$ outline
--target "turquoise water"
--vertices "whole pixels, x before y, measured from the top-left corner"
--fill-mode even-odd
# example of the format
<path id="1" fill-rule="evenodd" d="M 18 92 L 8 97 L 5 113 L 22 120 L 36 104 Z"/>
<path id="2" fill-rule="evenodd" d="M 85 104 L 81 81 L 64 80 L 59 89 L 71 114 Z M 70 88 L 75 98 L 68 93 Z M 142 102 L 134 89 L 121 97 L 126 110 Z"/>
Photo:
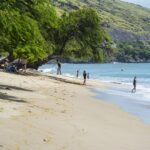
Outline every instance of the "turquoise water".
<path id="1" fill-rule="evenodd" d="M 144 64 L 146 63 L 135 63 L 131 64 L 125 63 L 116 63 L 112 64 L 62 64 L 62 73 L 65 75 L 71 76 L 75 76 L 76 75 L 76 71 L 79 70 L 81 78 L 83 70 L 87 70 L 85 71 L 89 72 L 91 80 L 92 79 L 98 79 L 106 81 L 130 83 L 135 75 L 137 76 L 137 79 L 140 84 L 143 84 L 149 86 L 150 84 L 150 63 Z M 47 72 L 56 73 L 57 64 L 48 64 L 43 66 L 39 68 Z"/>
<path id="2" fill-rule="evenodd" d="M 150 63 L 134 63 L 130 64 L 126 63 L 116 63 L 112 64 L 62 64 L 62 71 L 63 75 L 68 76 L 75 77 L 76 75 L 76 71 L 79 70 L 80 78 L 82 78 L 83 69 L 84 70 L 86 70 L 90 75 L 90 79 L 97 80 L 99 80 L 107 85 L 108 85 L 106 89 L 95 89 L 91 90 L 96 93 L 96 97 L 100 100 L 105 100 L 105 101 L 113 103 L 118 106 L 125 111 L 137 116 L 137 117 L 145 123 L 146 123 L 150 124 Z M 56 74 L 57 66 L 56 64 L 47 64 L 40 67 L 39 70 L 41 70 L 44 72 L 48 72 Z M 137 92 L 135 93 L 131 93 L 131 89 L 133 88 L 132 82 L 134 76 L 137 76 Z"/>

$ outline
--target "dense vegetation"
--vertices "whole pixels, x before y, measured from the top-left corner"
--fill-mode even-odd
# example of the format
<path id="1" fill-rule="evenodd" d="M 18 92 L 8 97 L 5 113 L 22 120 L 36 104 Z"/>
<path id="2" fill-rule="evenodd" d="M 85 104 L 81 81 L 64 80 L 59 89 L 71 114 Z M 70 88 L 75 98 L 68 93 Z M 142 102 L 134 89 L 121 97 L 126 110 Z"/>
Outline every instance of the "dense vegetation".
<path id="1" fill-rule="evenodd" d="M 100 19 L 95 10 L 89 8 L 85 9 L 81 9 L 70 13 L 65 13 L 60 16 L 59 17 L 54 7 L 50 4 L 49 0 L 30 0 L 26 1 L 22 0 L 1 0 L 0 5 L 0 51 L 9 53 L 9 59 L 13 60 L 17 58 L 26 58 L 30 63 L 42 61 L 51 56 L 56 55 L 62 58 L 67 58 L 72 59 L 78 61 L 102 61 L 106 56 L 112 52 L 111 41 L 109 37 L 101 27 L 100 24 Z"/>
<path id="2" fill-rule="evenodd" d="M 48 1 L 44 0 L 41 2 L 38 0 L 30 0 L 27 2 L 23 0 L 1 0 L 0 9 L 0 27 L 1 31 L 0 32 L 0 50 L 3 51 L 8 52 L 11 59 L 14 59 L 19 57 L 23 57 L 27 58 L 30 62 L 45 58 L 47 53 L 52 53 L 53 42 L 52 41 L 50 35 L 51 37 L 51 31 L 56 28 L 56 18 L 57 20 L 56 14 L 54 8 L 50 5 L 49 5 Z M 49 35 L 47 35 L 47 32 L 49 32 Z M 47 3 L 46 7 L 45 3 Z"/>
<path id="3" fill-rule="evenodd" d="M 96 9 L 101 19 L 101 24 L 107 33 L 110 34 L 112 38 L 115 42 L 118 50 L 118 54 L 116 55 L 117 61 L 122 61 L 129 62 L 140 61 L 138 62 L 145 61 L 143 62 L 148 61 L 150 60 L 148 53 L 149 55 L 150 45 L 150 9 L 147 9 L 137 5 L 131 4 L 118 0 L 52 0 L 54 6 L 55 6 L 60 10 L 58 10 L 61 14 L 63 10 L 64 11 L 68 12 L 73 10 L 77 10 L 86 7 L 88 7 Z M 124 51 L 126 51 L 125 55 L 124 56 Z M 141 51 L 143 51 L 141 57 Z M 132 50 L 132 54 L 131 56 L 131 52 Z"/>
<path id="4" fill-rule="evenodd" d="M 142 42 L 137 43 L 137 42 L 123 42 L 119 44 L 120 49 L 118 53 L 116 55 L 116 59 L 120 62 L 150 62 L 150 46 L 146 44 L 145 44 Z"/>
<path id="5" fill-rule="evenodd" d="M 27 0 L 29 1 L 21 0 L 0 0 L 0 54 L 9 54 L 9 59 L 13 60 L 17 58 L 26 58 L 31 63 L 39 65 L 49 59 L 46 58 L 52 58 L 56 56 L 60 57 L 66 61 L 83 62 L 102 62 L 114 60 L 124 62 L 145 62 L 150 60 L 150 10 L 139 6 L 133 5 L 117 0 L 65 0 Z M 115 57 L 111 57 L 113 53 Z"/>

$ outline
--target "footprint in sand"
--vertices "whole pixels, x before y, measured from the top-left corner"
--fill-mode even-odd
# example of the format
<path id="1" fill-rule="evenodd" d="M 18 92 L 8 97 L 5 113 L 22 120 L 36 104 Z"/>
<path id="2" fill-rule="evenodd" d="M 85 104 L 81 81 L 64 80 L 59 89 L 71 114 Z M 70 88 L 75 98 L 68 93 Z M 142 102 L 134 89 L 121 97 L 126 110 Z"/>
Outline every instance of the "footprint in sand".
<path id="1" fill-rule="evenodd" d="M 61 113 L 66 113 L 67 111 L 66 110 L 62 110 Z"/>
<path id="2" fill-rule="evenodd" d="M 48 136 L 44 138 L 43 141 L 45 143 L 50 143 L 52 140 L 52 138 Z"/>
<path id="3" fill-rule="evenodd" d="M 64 146 L 58 149 L 56 150 L 65 150 L 69 148 L 66 146 Z"/>
<path id="4" fill-rule="evenodd" d="M 32 113 L 32 111 L 30 110 L 28 110 L 28 113 Z"/>

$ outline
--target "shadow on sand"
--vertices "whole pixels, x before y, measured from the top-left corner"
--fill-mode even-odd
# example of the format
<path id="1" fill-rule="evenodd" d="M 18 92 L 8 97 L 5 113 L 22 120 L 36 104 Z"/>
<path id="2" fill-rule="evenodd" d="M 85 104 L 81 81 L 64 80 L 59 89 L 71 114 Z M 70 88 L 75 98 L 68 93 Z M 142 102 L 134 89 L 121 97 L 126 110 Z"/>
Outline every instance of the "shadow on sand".
<path id="1" fill-rule="evenodd" d="M 12 90 L 12 89 L 16 90 L 25 91 L 32 92 L 32 90 L 27 89 L 15 86 L 5 85 L 0 84 L 0 89 L 5 90 Z"/>
<path id="2" fill-rule="evenodd" d="M 0 92 L 0 99 L 13 102 L 26 103 L 28 103 L 26 101 L 22 100 L 20 100 L 16 97 L 8 95 L 4 93 Z"/>
<path id="3" fill-rule="evenodd" d="M 15 86 L 5 85 L 0 84 L 0 90 L 4 90 L 4 92 L 0 92 L 0 99 L 8 101 L 16 102 L 21 103 L 28 103 L 24 100 L 18 99 L 17 97 L 6 94 L 5 91 L 10 90 L 14 90 L 23 91 L 32 92 L 32 90 L 27 89 Z"/>

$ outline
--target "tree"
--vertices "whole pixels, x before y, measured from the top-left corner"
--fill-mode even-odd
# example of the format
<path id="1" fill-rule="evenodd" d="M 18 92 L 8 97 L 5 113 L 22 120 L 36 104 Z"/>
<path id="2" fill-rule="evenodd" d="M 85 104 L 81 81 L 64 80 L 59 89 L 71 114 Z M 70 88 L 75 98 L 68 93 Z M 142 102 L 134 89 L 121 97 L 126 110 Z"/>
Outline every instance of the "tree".
<path id="1" fill-rule="evenodd" d="M 50 4 L 48 0 L 43 0 L 42 2 L 38 0 L 31 0 L 27 1 L 21 0 L 2 0 L 0 7 L 0 26 L 1 30 L 0 35 L 0 50 L 8 52 L 11 59 L 12 60 L 18 57 L 22 57 L 23 56 L 27 58 L 30 62 L 37 61 L 41 59 L 44 59 L 47 55 L 52 53 L 55 46 L 54 45 L 54 40 L 52 35 L 53 35 L 51 31 L 55 29 L 57 25 L 57 21 L 56 13 L 54 9 Z"/>
<path id="2" fill-rule="evenodd" d="M 66 54 L 65 52 L 65 48 L 68 42 L 69 42 L 72 40 L 76 40 L 78 44 L 80 44 L 81 49 L 79 49 L 79 54 L 80 53 L 82 53 L 80 51 L 83 51 L 83 55 L 88 55 L 86 54 L 92 53 L 92 58 L 94 54 L 95 55 L 100 54 L 98 51 L 100 50 L 101 44 L 105 41 L 107 41 L 109 43 L 110 40 L 108 36 L 105 32 L 100 26 L 100 20 L 98 15 L 95 10 L 88 8 L 87 9 L 83 9 L 63 15 L 60 21 L 58 30 L 56 38 L 57 49 L 55 53 L 55 54 L 60 55 Z"/>
<path id="3" fill-rule="evenodd" d="M 101 61 L 105 59 L 105 55 L 111 52 L 111 41 L 109 37 L 101 27 L 100 24 L 100 20 L 98 14 L 93 9 L 87 8 L 64 14 L 59 18 L 54 7 L 50 4 L 49 0 L 14 0 L 1 0 L 0 11 L 0 51 L 6 51 L 9 55 L 9 59 L 13 61 L 14 59 L 24 57 L 32 64 L 37 67 L 43 63 L 48 60 L 49 56 L 58 55 L 65 58 L 69 57 L 70 58 L 72 57 L 79 60 L 94 61 Z"/>
<path id="4" fill-rule="evenodd" d="M 26 58 L 30 61 L 38 60 L 39 59 L 43 59 L 46 55 L 46 47 L 47 49 L 46 43 L 41 34 L 36 21 L 29 17 L 24 15 L 23 16 L 18 13 L 17 11 L 11 10 L 6 10 L 4 11 L 0 11 L 0 24 L 1 32 L 0 39 L 3 39 L 3 40 L 0 41 L 1 45 L 1 50 L 2 48 L 7 52 L 8 52 L 12 59 L 13 58 L 14 59 L 18 57 L 22 57 L 22 55 L 26 56 Z"/>

